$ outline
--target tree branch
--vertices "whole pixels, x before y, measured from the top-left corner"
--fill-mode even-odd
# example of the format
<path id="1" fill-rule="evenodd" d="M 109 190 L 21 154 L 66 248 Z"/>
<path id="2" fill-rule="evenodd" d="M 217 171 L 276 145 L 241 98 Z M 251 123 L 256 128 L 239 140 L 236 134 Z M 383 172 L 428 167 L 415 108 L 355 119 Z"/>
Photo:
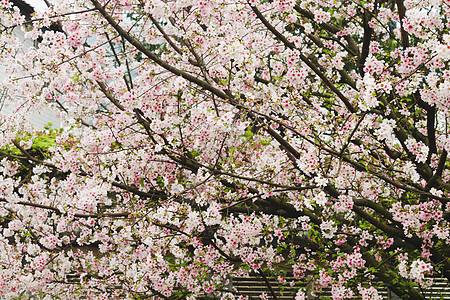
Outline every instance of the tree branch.
<path id="1" fill-rule="evenodd" d="M 229 99 L 228 95 L 222 91 L 212 86 L 199 78 L 177 68 L 169 64 L 165 61 L 160 58 L 149 50 L 139 41 L 131 35 L 125 30 L 114 20 L 112 16 L 108 14 L 103 6 L 96 0 L 91 0 L 94 6 L 99 12 L 107 21 L 117 32 L 121 36 L 137 49 L 141 52 L 151 60 L 173 74 L 180 76 L 193 83 L 211 92 L 217 96 L 223 99 Z"/>
<path id="2" fill-rule="evenodd" d="M 307 57 L 300 53 L 300 59 L 322 80 L 329 89 L 333 91 L 344 104 L 350 112 L 354 113 L 357 111 L 350 102 L 348 98 L 344 96 L 340 90 L 313 64 Z M 294 44 L 288 41 L 286 37 L 285 37 L 272 26 L 268 21 L 256 7 L 252 5 L 250 6 L 260 21 L 265 25 L 268 30 L 274 34 L 276 38 L 280 40 L 285 46 L 291 49 L 296 49 L 298 50 Z"/>

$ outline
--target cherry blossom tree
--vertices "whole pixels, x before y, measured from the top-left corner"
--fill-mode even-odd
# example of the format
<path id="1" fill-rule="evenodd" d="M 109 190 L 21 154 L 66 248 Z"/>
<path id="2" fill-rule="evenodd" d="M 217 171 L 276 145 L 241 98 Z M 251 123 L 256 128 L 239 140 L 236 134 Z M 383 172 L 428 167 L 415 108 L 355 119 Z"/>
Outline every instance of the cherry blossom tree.
<path id="1" fill-rule="evenodd" d="M 12 115 L 0 117 L 0 222 L 0 297 L 12 298 L 32 294 L 40 298 L 87 299 L 196 299 L 213 295 L 226 299 L 246 299 L 229 285 L 229 277 L 257 274 L 267 283 L 267 296 L 277 298 L 267 278 L 276 276 L 282 284 L 287 273 L 294 274 L 298 300 L 330 288 L 333 299 L 381 299 L 377 290 L 385 286 L 404 299 L 426 299 L 420 289 L 432 283 L 431 277 L 450 278 L 450 165 L 446 158 L 450 145 L 448 122 L 450 103 L 450 1 L 428 0 L 322 1 L 302 0 L 128 0 L 50 0 L 48 9 L 27 19 L 7 0 L 2 0 L 1 9 L 0 60 L 7 78 L 1 85 L 17 108 Z M 26 120 L 30 114 L 47 107 L 56 111 L 65 124 L 62 130 L 35 131 Z M 26 50 L 13 31 L 21 29 L 36 46 Z"/>

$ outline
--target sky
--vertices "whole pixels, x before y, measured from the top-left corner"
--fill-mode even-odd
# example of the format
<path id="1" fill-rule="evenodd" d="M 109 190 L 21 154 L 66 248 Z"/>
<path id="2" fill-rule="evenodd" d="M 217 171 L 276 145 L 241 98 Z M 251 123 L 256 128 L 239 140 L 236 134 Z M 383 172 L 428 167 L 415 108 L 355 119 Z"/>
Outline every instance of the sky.
<path id="1" fill-rule="evenodd" d="M 32 6 L 35 10 L 41 11 L 45 10 L 47 6 L 43 0 L 25 0 L 25 2 L 26 2 Z"/>

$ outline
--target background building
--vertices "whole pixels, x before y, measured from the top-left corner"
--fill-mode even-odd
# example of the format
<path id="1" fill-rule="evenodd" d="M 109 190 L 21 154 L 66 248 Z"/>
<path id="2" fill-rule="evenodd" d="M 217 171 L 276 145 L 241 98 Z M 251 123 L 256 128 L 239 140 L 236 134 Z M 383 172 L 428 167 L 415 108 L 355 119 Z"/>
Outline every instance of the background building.
<path id="1" fill-rule="evenodd" d="M 55 113 L 50 110 L 46 109 L 39 113 L 36 113 L 30 116 L 30 121 L 33 126 L 37 129 L 43 129 L 48 123 L 52 123 L 52 127 L 58 128 L 61 127 L 61 120 L 57 117 Z M 17 108 L 17 104 L 13 101 L 9 100 L 6 96 L 8 92 L 5 88 L 4 90 L 0 90 L 0 114 L 7 115 L 13 114 Z M 31 14 L 35 11 L 33 7 L 25 1 L 19 0 L 10 0 L 13 4 L 15 6 L 19 8 L 21 12 L 27 19 L 31 19 Z M 29 48 L 34 46 L 33 41 L 29 39 L 25 39 L 23 31 L 18 28 L 14 30 L 14 34 L 22 40 L 24 45 L 23 50 L 25 53 Z M 0 82 L 6 79 L 6 75 L 4 71 L 5 66 L 0 65 Z"/>

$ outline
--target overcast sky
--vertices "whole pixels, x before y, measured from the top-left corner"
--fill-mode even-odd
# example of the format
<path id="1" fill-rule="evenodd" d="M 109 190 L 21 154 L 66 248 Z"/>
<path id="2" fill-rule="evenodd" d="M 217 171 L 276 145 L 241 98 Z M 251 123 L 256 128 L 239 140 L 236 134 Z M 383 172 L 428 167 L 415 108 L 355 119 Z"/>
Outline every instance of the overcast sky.
<path id="1" fill-rule="evenodd" d="M 24 1 L 31 5 L 34 9 L 40 11 L 45 10 L 47 6 L 43 0 L 26 0 Z"/>

